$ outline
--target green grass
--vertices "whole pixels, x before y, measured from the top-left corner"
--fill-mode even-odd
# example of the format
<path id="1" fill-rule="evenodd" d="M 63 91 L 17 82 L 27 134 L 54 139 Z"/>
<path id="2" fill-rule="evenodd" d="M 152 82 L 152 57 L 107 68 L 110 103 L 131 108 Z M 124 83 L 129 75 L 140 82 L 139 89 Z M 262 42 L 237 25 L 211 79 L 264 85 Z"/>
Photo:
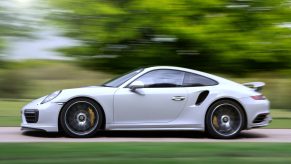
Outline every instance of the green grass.
<path id="1" fill-rule="evenodd" d="M 290 110 L 274 109 L 272 111 L 271 109 L 271 114 L 273 118 L 273 119 L 272 123 L 268 126 L 265 128 L 289 128 L 290 130 L 291 126 L 291 112 Z"/>
<path id="2" fill-rule="evenodd" d="M 291 129 L 291 119 L 283 119 L 273 118 L 273 120 L 271 124 L 268 126 L 263 128 L 272 129 Z"/>
<path id="3" fill-rule="evenodd" d="M 0 163 L 15 163 L 19 164 L 24 163 L 72 163 L 70 164 L 83 162 L 86 163 L 124 163 L 128 164 L 133 163 L 147 163 L 170 163 L 210 163 L 221 164 L 237 162 L 238 163 L 268 163 L 291 163 L 291 144 L 281 143 L 283 144 L 267 143 L 7 143 L 5 144 L 0 144 Z"/>
<path id="4" fill-rule="evenodd" d="M 23 106 L 29 102 L 28 100 L 20 101 L 16 101 L 0 100 L 0 126 L 20 126 L 21 119 L 20 116 L 20 110 Z"/>
<path id="5" fill-rule="evenodd" d="M 20 116 L 20 109 L 31 100 L 18 100 L 20 101 L 12 100 L 0 100 L 0 126 L 19 126 L 21 121 Z M 291 128 L 291 111 L 289 110 L 275 109 L 270 111 L 273 118 L 273 122 L 268 126 L 265 128 Z"/>

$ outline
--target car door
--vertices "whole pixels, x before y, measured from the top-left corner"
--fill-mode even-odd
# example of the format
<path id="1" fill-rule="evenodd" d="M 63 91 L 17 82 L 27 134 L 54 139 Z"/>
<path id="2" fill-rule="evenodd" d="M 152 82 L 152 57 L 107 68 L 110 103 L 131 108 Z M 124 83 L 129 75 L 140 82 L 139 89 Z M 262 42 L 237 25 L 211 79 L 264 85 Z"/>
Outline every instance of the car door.
<path id="1" fill-rule="evenodd" d="M 167 69 L 163 69 L 159 70 L 154 70 L 146 73 L 135 80 L 144 83 L 144 88 L 140 88 L 135 91 L 133 91 L 127 87 L 118 89 L 114 96 L 114 123 L 123 123 L 127 124 L 136 123 L 163 123 L 171 121 L 178 117 L 180 113 L 184 108 L 185 103 L 187 99 L 187 93 L 186 89 L 182 87 L 185 72 L 180 71 Z"/>

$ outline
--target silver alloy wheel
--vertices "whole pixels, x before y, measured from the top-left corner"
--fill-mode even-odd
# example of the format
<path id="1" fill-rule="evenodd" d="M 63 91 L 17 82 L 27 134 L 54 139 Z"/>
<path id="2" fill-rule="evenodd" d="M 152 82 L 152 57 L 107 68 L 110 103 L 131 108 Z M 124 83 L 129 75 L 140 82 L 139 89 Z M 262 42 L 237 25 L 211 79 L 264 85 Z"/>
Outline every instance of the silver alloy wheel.
<path id="1" fill-rule="evenodd" d="M 98 124 L 99 116 L 96 108 L 90 103 L 86 101 L 77 101 L 69 106 L 65 113 L 65 118 L 64 116 L 66 126 L 70 131 L 76 135 L 80 136 L 89 134 L 90 133 L 95 130 Z"/>
<path id="2" fill-rule="evenodd" d="M 221 104 L 215 107 L 211 114 L 211 125 L 215 132 L 225 137 L 233 135 L 239 131 L 242 125 L 242 116 L 240 111 L 237 107 L 233 105 L 228 103 L 223 103 L 225 104 Z"/>

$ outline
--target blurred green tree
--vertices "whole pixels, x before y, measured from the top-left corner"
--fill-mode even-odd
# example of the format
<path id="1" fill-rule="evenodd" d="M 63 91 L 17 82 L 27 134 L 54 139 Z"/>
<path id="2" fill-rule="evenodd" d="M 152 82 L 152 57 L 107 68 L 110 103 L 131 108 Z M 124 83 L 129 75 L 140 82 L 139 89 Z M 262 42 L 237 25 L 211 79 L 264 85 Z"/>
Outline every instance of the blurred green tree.
<path id="1" fill-rule="evenodd" d="M 28 26 L 27 18 L 24 14 L 17 10 L 17 6 L 16 2 L 10 1 L 0 1 L 0 98 L 20 98 L 24 97 L 24 93 L 27 88 L 29 81 L 23 74 L 20 69 L 13 68 L 13 64 L 10 63 L 5 60 L 3 60 L 3 56 L 7 55 L 5 50 L 12 42 L 8 42 L 9 38 L 14 37 L 18 38 L 25 37 L 31 37 L 32 28 Z"/>
<path id="2" fill-rule="evenodd" d="M 289 1 L 285 0 L 182 0 L 93 0 L 72 1 L 68 0 L 59 0 L 50 2 L 58 8 L 52 18 L 61 24 L 69 36 L 82 41 L 82 45 L 58 50 L 70 56 L 78 57 L 82 64 L 88 68 L 101 69 L 112 71 L 122 71 L 149 65 L 178 65 L 208 71 L 241 73 L 250 71 L 282 69 L 290 67 L 291 59 L 290 53 L 291 49 L 290 29 L 286 23 L 290 20 L 291 9 Z"/>
<path id="3" fill-rule="evenodd" d="M 29 27 L 27 27 L 27 23 L 23 20 L 22 21 L 23 18 L 15 13 L 16 12 L 12 11 L 17 9 L 12 9 L 11 7 L 7 7 L 7 2 L 1 1 L 0 4 L 0 68 L 6 65 L 2 58 L 2 54 L 4 49 L 7 48 L 8 44 L 7 39 L 10 37 L 28 37 L 30 36 L 31 28 Z M 9 2 L 9 4 L 13 4 L 13 2 Z"/>

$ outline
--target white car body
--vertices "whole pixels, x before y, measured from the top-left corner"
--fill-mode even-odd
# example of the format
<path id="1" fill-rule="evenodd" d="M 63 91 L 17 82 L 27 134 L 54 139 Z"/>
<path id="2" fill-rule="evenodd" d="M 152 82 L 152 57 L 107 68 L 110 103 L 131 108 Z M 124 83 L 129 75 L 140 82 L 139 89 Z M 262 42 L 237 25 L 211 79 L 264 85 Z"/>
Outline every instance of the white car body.
<path id="1" fill-rule="evenodd" d="M 25 128 L 40 129 L 49 132 L 57 132 L 60 130 L 59 123 L 59 118 L 60 112 L 65 103 L 77 97 L 84 97 L 92 99 L 99 103 L 104 112 L 105 120 L 105 130 L 192 130 L 205 131 L 205 116 L 208 109 L 215 101 L 222 99 L 230 99 L 236 101 L 241 105 L 245 112 L 247 120 L 245 129 L 267 126 L 271 120 L 270 114 L 265 119 L 258 123 L 254 123 L 255 118 L 261 114 L 269 114 L 269 102 L 267 99 L 261 100 L 255 100 L 250 97 L 260 94 L 250 88 L 229 80 L 217 76 L 202 72 L 184 68 L 165 66 L 158 66 L 146 68 L 117 88 L 110 87 L 94 86 L 79 88 L 62 90 L 61 94 L 49 102 L 41 104 L 45 97 L 43 97 L 33 101 L 22 108 L 22 120 L 21 127 Z M 139 94 L 132 92 L 127 86 L 141 76 L 150 71 L 160 69 L 170 69 L 193 73 L 215 80 L 219 84 L 212 86 L 185 87 L 167 88 L 139 88 Z M 28 123 L 24 114 L 26 109 L 34 109 L 38 111 L 38 121 L 35 123 Z M 196 104 L 197 98 L 200 93 L 206 90 L 210 92 L 205 100 L 200 104 Z M 184 97 L 183 101 L 172 101 L 175 96 Z"/>

